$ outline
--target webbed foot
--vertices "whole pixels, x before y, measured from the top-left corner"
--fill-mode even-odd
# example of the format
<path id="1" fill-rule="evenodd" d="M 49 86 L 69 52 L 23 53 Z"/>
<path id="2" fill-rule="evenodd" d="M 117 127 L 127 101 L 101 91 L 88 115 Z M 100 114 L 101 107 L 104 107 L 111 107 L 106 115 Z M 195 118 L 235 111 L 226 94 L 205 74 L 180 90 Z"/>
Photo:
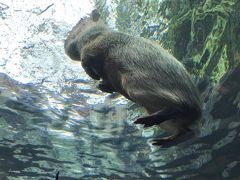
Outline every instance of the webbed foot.
<path id="1" fill-rule="evenodd" d="M 167 120 L 169 120 L 177 117 L 181 115 L 179 111 L 172 109 L 165 109 L 163 110 L 158 111 L 155 113 L 151 114 L 147 116 L 138 118 L 136 121 L 133 122 L 136 124 L 142 124 L 145 126 L 143 127 L 148 127 L 161 124 L 163 122 Z"/>
<path id="2" fill-rule="evenodd" d="M 144 116 L 146 117 L 142 117 L 138 118 L 135 122 L 134 120 L 134 124 L 143 124 L 145 128 L 153 126 L 155 124 L 152 119 L 148 116 Z"/>
<path id="3" fill-rule="evenodd" d="M 194 136 L 194 132 L 188 129 L 186 129 L 181 132 L 175 135 L 170 136 L 165 138 L 155 139 L 151 141 L 152 145 L 159 146 L 166 148 L 168 147 L 175 146 L 180 143 L 181 143 Z"/>
<path id="4" fill-rule="evenodd" d="M 172 140 L 171 137 L 167 137 L 169 138 L 156 139 L 152 140 L 151 143 L 152 145 L 164 147 L 170 147 L 169 144 Z"/>

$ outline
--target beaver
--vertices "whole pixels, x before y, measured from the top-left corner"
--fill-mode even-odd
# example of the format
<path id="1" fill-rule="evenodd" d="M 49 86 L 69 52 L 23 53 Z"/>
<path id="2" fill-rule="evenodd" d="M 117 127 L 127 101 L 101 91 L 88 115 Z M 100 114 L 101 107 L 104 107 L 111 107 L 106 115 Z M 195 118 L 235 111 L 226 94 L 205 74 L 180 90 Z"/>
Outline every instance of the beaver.
<path id="1" fill-rule="evenodd" d="M 130 100 L 145 108 L 149 115 L 137 119 L 134 124 L 142 124 L 146 127 L 150 127 L 156 125 L 164 129 L 173 133 L 173 135 L 166 138 L 158 139 L 153 140 L 153 145 L 166 146 L 181 137 L 188 132 L 191 132 L 191 126 L 200 120 L 202 113 L 201 102 L 198 91 L 185 67 L 172 55 L 158 44 L 150 40 L 141 37 L 137 37 L 121 32 L 115 31 L 110 28 L 100 19 L 100 15 L 97 10 L 93 10 L 90 16 L 81 19 L 73 28 L 69 33 L 64 45 L 66 54 L 73 60 L 81 61 L 81 65 L 89 76 L 94 79 L 99 81 L 98 88 L 104 92 L 112 93 L 116 92 L 121 94 Z"/>

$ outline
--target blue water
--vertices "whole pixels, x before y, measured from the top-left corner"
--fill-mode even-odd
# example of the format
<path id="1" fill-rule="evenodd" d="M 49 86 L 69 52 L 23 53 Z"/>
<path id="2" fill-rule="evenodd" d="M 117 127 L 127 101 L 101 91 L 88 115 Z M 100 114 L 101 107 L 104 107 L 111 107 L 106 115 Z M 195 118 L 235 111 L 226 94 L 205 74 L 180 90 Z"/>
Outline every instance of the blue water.
<path id="1" fill-rule="evenodd" d="M 145 113 L 143 109 L 116 94 L 105 94 L 97 90 L 94 81 L 90 80 L 78 64 L 73 63 L 64 54 L 64 41 L 68 32 L 77 21 L 91 9 L 85 1 L 80 2 L 73 0 L 60 0 L 51 5 L 48 0 L 14 1 L 3 0 L 0 4 L 1 29 L 0 34 L 0 132 L 0 180 L 53 180 L 59 171 L 59 180 L 118 179 L 156 179 L 179 180 L 185 179 L 196 180 L 216 180 L 223 179 L 240 180 L 240 174 L 240 136 L 240 122 L 239 103 L 240 81 L 239 77 L 233 78 L 234 82 L 227 88 L 223 89 L 223 94 L 218 92 L 219 87 L 208 86 L 202 94 L 204 116 L 200 123 L 199 131 L 195 137 L 177 146 L 166 148 L 153 147 L 149 142 L 154 138 L 166 135 L 163 131 L 156 128 L 145 129 L 132 123 L 137 118 Z"/>
<path id="2" fill-rule="evenodd" d="M 240 129 L 239 112 L 219 113 L 208 112 L 213 105 L 215 109 L 221 109 L 221 105 L 211 104 L 211 99 L 214 100 L 215 96 L 210 96 L 204 108 L 204 118 L 201 122 L 200 133 L 192 139 L 176 147 L 164 148 L 150 146 L 149 140 L 164 133 L 156 129 L 144 129 L 131 123 L 134 119 L 144 113 L 141 108 L 117 95 L 106 95 L 94 89 L 89 81 L 68 79 L 65 86 L 59 91 L 51 91 L 40 84 L 22 84 L 10 78 L 4 74 L 0 74 L 0 106 L 0 179 L 18 180 L 35 179 L 48 180 L 53 179 L 59 170 L 59 180 L 86 179 L 210 179 L 239 179 L 239 164 L 240 156 L 239 135 Z M 105 100 L 97 102 L 100 97 Z"/>

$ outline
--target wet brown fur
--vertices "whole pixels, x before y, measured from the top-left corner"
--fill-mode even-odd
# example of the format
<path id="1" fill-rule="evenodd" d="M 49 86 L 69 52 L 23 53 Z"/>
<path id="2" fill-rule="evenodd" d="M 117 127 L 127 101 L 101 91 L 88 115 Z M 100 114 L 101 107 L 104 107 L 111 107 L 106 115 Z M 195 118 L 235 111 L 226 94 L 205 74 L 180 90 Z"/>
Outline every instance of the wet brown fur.
<path id="1" fill-rule="evenodd" d="M 117 92 L 123 95 L 127 98 L 144 107 L 151 116 L 137 119 L 136 123 L 145 124 L 146 127 L 154 125 L 158 125 L 168 131 L 178 134 L 189 130 L 189 126 L 201 118 L 201 104 L 199 96 L 189 74 L 181 63 L 160 46 L 152 41 L 139 37 L 135 37 L 127 34 L 111 30 L 99 18 L 96 14 L 92 13 L 90 17 L 80 20 L 76 26 L 70 31 L 65 43 L 65 51 L 71 59 L 81 61 L 83 67 L 88 75 L 94 79 L 101 81 L 99 88 L 104 91 L 109 92 Z"/>

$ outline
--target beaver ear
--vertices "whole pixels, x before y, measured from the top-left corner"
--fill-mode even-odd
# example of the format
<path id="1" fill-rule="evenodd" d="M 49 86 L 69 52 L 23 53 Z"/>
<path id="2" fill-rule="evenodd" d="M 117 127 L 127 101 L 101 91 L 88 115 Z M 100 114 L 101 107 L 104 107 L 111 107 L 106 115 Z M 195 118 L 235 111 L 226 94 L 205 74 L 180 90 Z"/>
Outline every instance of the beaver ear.
<path id="1" fill-rule="evenodd" d="M 95 22 L 97 22 L 99 20 L 100 16 L 100 14 L 97 9 L 94 9 L 91 13 L 91 19 Z"/>

